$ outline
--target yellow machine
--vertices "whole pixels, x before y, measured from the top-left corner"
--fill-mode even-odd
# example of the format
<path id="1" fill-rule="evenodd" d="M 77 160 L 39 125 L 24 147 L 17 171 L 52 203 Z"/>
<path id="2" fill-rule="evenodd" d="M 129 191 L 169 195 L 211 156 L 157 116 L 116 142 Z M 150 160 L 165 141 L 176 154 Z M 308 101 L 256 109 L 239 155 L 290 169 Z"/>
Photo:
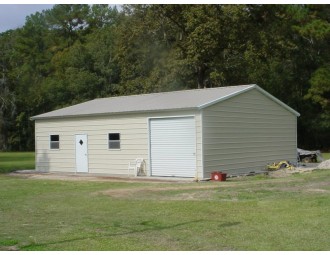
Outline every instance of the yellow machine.
<path id="1" fill-rule="evenodd" d="M 277 163 L 275 162 L 269 165 L 267 165 L 267 169 L 271 171 L 282 169 L 294 170 L 292 169 L 294 169 L 294 165 L 293 165 L 288 161 L 281 161 Z"/>

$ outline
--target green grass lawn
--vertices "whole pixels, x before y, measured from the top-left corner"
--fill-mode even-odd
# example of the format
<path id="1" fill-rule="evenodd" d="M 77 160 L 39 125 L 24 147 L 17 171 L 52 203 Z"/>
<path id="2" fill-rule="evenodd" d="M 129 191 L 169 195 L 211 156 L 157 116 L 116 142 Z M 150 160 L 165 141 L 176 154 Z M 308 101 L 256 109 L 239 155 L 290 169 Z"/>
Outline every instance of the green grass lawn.
<path id="1" fill-rule="evenodd" d="M 74 181 L 64 181 L 22 178 L 5 175 L 0 175 L 0 250 L 16 249 L 21 250 L 164 250 L 322 250 L 329 250 L 330 223 L 329 219 L 330 201 L 330 170 L 320 170 L 310 173 L 295 174 L 285 178 L 272 178 L 263 176 L 232 178 L 225 182 L 175 183 L 158 183 Z"/>
<path id="2" fill-rule="evenodd" d="M 0 173 L 11 172 L 11 171 L 20 170 L 24 170 L 29 169 L 27 170 L 35 169 L 35 153 L 33 152 L 0 152 Z"/>
<path id="3" fill-rule="evenodd" d="M 322 153 L 322 158 L 323 156 L 324 160 L 329 160 L 330 158 L 330 153 Z"/>

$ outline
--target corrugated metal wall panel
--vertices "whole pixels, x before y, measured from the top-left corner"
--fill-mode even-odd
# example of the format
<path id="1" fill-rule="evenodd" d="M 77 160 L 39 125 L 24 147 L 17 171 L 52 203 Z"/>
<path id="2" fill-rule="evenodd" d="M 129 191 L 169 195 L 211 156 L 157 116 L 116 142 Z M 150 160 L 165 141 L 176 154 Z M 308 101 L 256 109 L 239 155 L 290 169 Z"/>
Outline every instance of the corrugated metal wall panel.
<path id="1" fill-rule="evenodd" d="M 251 90 L 230 99 L 203 109 L 203 152 L 205 177 L 210 176 L 212 171 L 224 171 L 230 174 L 234 174 L 247 173 L 251 171 L 257 171 L 264 170 L 266 165 L 275 161 L 286 160 L 295 162 L 296 158 L 296 122 L 297 118 L 294 114 L 256 90 Z"/>
<path id="2" fill-rule="evenodd" d="M 194 177 L 196 173 L 196 134 L 195 121 L 194 117 L 180 117 L 176 118 L 168 118 L 150 119 L 150 147 L 151 169 L 151 174 L 154 176 L 164 176 L 187 177 Z"/>
<path id="3" fill-rule="evenodd" d="M 77 118 L 54 119 L 44 120 L 36 120 L 35 126 L 36 136 L 36 169 L 44 171 L 75 172 L 75 134 L 88 134 L 89 173 L 119 175 L 128 176 L 128 163 L 138 158 L 145 158 L 148 176 L 150 172 L 149 155 L 149 147 L 148 118 L 154 118 L 174 116 L 178 116 L 178 111 L 174 112 L 161 112 L 106 116 L 92 116 Z M 195 116 L 196 125 L 197 155 L 201 155 L 201 124 L 199 111 L 179 111 L 184 116 Z M 108 133 L 112 131 L 121 133 L 121 150 L 108 150 Z M 49 134 L 60 134 L 60 150 L 49 150 Z M 201 161 L 201 157 L 196 159 L 200 177 L 202 176 Z"/>

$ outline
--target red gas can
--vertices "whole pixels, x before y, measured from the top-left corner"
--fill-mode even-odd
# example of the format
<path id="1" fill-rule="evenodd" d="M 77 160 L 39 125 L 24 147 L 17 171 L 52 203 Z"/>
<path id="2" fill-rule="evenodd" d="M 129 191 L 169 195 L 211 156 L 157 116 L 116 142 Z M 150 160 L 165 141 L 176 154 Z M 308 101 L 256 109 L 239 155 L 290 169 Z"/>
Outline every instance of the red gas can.
<path id="1" fill-rule="evenodd" d="M 225 173 L 223 173 L 219 171 L 215 171 L 211 173 L 211 179 L 215 181 L 226 181 L 226 178 L 227 174 Z"/>

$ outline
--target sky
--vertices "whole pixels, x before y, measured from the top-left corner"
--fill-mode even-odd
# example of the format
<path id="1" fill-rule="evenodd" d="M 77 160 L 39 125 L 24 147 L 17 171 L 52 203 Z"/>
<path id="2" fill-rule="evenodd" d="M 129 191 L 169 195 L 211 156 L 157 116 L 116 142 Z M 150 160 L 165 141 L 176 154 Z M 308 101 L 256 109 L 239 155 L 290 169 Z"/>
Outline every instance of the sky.
<path id="1" fill-rule="evenodd" d="M 4 32 L 10 29 L 15 29 L 24 25 L 26 16 L 28 16 L 37 12 L 41 12 L 43 10 L 52 8 L 53 4 L 0 4 L 0 33 Z"/>

